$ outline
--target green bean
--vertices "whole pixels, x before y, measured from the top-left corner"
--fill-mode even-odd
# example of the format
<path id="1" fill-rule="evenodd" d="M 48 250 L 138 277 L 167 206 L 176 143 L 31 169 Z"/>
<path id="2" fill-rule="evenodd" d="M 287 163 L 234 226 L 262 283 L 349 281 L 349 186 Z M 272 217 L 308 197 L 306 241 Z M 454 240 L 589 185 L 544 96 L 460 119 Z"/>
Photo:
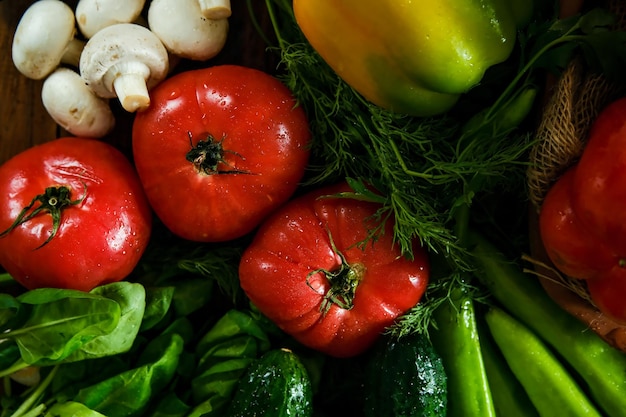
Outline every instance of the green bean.
<path id="1" fill-rule="evenodd" d="M 524 325 L 500 308 L 492 308 L 486 313 L 485 318 L 495 340 L 511 369 L 526 391 L 530 399 L 542 417 L 552 417 L 557 412 L 560 417 L 600 417 L 600 413 L 595 408 L 581 388 L 559 360 L 540 338 Z"/>
<path id="2" fill-rule="evenodd" d="M 448 302 L 444 303 L 433 313 L 438 327 L 429 332 L 435 349 L 441 357 L 448 380 L 448 391 L 450 395 L 448 403 L 448 417 L 495 417 L 495 411 L 484 366 L 481 350 L 473 301 L 460 289 L 454 289 Z"/>
<path id="3" fill-rule="evenodd" d="M 479 323 L 479 333 L 484 361 L 487 375 L 497 417 L 539 417 L 537 410 L 530 400 L 524 388 L 514 374 L 505 359 L 495 342 L 486 325 L 480 326 L 485 323 Z"/>
<path id="4" fill-rule="evenodd" d="M 474 232 L 470 238 L 474 246 L 472 250 L 478 268 L 476 274 L 494 297 L 499 301 L 506 310 L 536 333 L 574 368 L 587 385 L 593 399 L 606 414 L 612 417 L 624 417 L 626 410 L 626 354 L 610 346 L 584 324 L 557 305 L 545 292 L 535 277 L 522 271 L 521 267 L 508 259 L 489 242 Z"/>

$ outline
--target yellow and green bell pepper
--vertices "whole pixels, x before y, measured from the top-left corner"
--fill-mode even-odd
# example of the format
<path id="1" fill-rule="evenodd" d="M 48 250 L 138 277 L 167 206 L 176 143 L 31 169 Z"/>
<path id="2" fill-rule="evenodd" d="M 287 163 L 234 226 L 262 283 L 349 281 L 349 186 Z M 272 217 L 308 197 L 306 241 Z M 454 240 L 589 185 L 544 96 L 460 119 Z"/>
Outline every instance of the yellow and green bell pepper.
<path id="1" fill-rule="evenodd" d="M 368 100 L 391 111 L 419 116 L 431 116 L 443 113 L 453 107 L 461 95 L 479 83 L 483 77 L 486 69 L 507 59 L 513 50 L 518 28 L 532 17 L 533 2 L 528 0 L 293 0 L 293 6 L 297 23 L 310 44 L 340 77 Z"/>

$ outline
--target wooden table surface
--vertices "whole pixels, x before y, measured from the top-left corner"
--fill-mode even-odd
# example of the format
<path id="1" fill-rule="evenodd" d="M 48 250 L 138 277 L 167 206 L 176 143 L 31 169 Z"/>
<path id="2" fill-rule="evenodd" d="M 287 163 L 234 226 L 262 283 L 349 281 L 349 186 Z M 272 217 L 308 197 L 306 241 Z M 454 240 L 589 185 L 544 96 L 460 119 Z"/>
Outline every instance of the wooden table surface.
<path id="1" fill-rule="evenodd" d="M 41 143 L 56 137 L 59 132 L 57 126 L 47 113 L 42 104 L 40 96 L 42 81 L 29 80 L 16 70 L 11 59 L 11 46 L 14 32 L 20 17 L 32 1 L 28 0 L 1 0 L 0 5 L 0 53 L 3 58 L 0 59 L 0 164 L 17 153 L 35 144 Z"/>
<path id="2" fill-rule="evenodd" d="M 41 102 L 41 94 L 42 81 L 30 80 L 18 72 L 14 66 L 11 57 L 11 46 L 14 32 L 21 16 L 33 0 L 0 0 L 0 52 L 3 58 L 0 59 L 0 164 L 19 152 L 33 146 L 66 134 L 64 130 L 60 129 L 47 113 Z M 271 68 L 275 63 L 274 59 L 266 52 L 265 47 L 252 25 L 245 0 L 230 0 L 233 14 L 229 20 L 230 26 L 228 41 L 222 53 L 212 60 L 204 63 L 188 62 L 180 66 L 180 70 L 224 63 L 240 64 L 261 69 Z M 129 134 L 129 125 L 132 121 L 132 115 L 118 113 L 118 125 L 109 139 L 115 143 L 127 143 Z M 262 1 L 256 1 L 254 7 L 258 8 L 257 15 L 264 24 L 268 23 Z M 63 0 L 74 8 L 77 0 Z"/>

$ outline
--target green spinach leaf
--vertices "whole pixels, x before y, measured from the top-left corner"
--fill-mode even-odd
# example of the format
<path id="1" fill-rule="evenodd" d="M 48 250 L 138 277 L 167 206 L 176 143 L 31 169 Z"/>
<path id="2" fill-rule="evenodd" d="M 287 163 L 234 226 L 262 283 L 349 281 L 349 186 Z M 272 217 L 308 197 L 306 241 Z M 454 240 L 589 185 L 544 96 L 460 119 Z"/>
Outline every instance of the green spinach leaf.
<path id="1" fill-rule="evenodd" d="M 16 326 L 19 319 L 20 314 L 19 313 L 23 310 L 22 305 L 17 299 L 8 294 L 0 294 L 0 332 L 8 330 Z"/>
<path id="2" fill-rule="evenodd" d="M 68 357 L 66 361 L 75 361 L 113 355 L 125 352 L 131 348 L 140 328 L 143 319 L 146 303 L 146 292 L 143 285 L 123 281 L 96 287 L 91 293 L 113 300 L 119 304 L 121 312 L 120 317 L 115 328 L 109 333 L 95 338 L 85 344 Z"/>
<path id="3" fill-rule="evenodd" d="M 160 322 L 167 314 L 170 310 L 176 286 L 168 286 L 164 287 L 146 287 L 146 306 L 140 331 L 144 331 L 152 328 Z"/>
<path id="4" fill-rule="evenodd" d="M 35 365 L 49 365 L 57 363 L 66 359 L 73 353 L 98 336 L 106 335 L 115 329 L 121 317 L 121 307 L 117 301 L 99 295 L 69 290 L 44 289 L 28 291 L 18 298 L 21 303 L 31 305 L 31 310 L 28 318 L 21 327 L 5 332 L 3 336 L 16 342 L 19 347 L 22 359 L 28 364 Z"/>
<path id="5" fill-rule="evenodd" d="M 180 356 L 183 350 L 183 339 L 178 335 L 174 333 L 152 340 L 142 355 L 142 365 L 80 390 L 74 400 L 82 403 L 90 408 L 108 416 L 123 417 L 139 416 L 151 402 L 158 398 L 159 394 L 171 380 L 174 377 Z"/>
<path id="6" fill-rule="evenodd" d="M 83 404 L 75 402 L 70 402 L 63 403 L 58 403 L 53 406 L 49 409 L 45 415 L 45 417 L 107 417 L 100 413 L 90 409 Z"/>

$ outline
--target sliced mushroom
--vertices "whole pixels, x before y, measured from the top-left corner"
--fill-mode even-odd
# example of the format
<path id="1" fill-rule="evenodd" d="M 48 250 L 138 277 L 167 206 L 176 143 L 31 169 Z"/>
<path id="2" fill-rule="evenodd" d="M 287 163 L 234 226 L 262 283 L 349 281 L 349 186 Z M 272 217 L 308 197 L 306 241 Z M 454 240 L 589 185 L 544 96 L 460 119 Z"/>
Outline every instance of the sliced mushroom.
<path id="1" fill-rule="evenodd" d="M 223 48 L 227 39 L 229 25 L 227 18 L 215 19 L 209 19 L 203 16 L 198 0 L 152 0 L 148 12 L 148 23 L 150 28 L 159 38 L 171 54 L 189 59 L 203 61 L 216 56 Z"/>
<path id="2" fill-rule="evenodd" d="M 69 132 L 77 136 L 99 138 L 103 137 L 112 130 L 115 125 L 115 118 L 109 104 L 108 100 L 97 96 L 87 85 L 78 73 L 68 68 L 59 68 L 46 78 L 43 84 L 41 93 L 43 105 L 54 120 L 58 124 Z"/>
<path id="3" fill-rule="evenodd" d="M 167 50 L 156 35 L 146 28 L 137 24 L 129 23 L 121 23 L 106 27 L 96 33 L 86 44 L 80 59 L 80 74 L 99 97 L 110 98 L 117 96 L 123 108 L 131 113 L 148 107 L 150 103 L 148 90 L 165 78 L 168 72 L 169 63 Z"/>
<path id="4" fill-rule="evenodd" d="M 33 79 L 43 79 L 62 63 L 77 67 L 84 42 L 76 38 L 75 18 L 72 9 L 66 4 L 59 0 L 39 0 L 31 5 L 21 17 L 15 32 L 12 44 L 12 57 L 15 67 L 24 75 Z"/>
<path id="5" fill-rule="evenodd" d="M 146 0 L 109 0 L 105 1 L 99 0 L 79 0 L 75 13 L 78 26 L 82 34 L 87 38 L 91 38 L 95 33 L 108 26 L 119 23 L 131 23 L 136 21 L 139 17 Z"/>

